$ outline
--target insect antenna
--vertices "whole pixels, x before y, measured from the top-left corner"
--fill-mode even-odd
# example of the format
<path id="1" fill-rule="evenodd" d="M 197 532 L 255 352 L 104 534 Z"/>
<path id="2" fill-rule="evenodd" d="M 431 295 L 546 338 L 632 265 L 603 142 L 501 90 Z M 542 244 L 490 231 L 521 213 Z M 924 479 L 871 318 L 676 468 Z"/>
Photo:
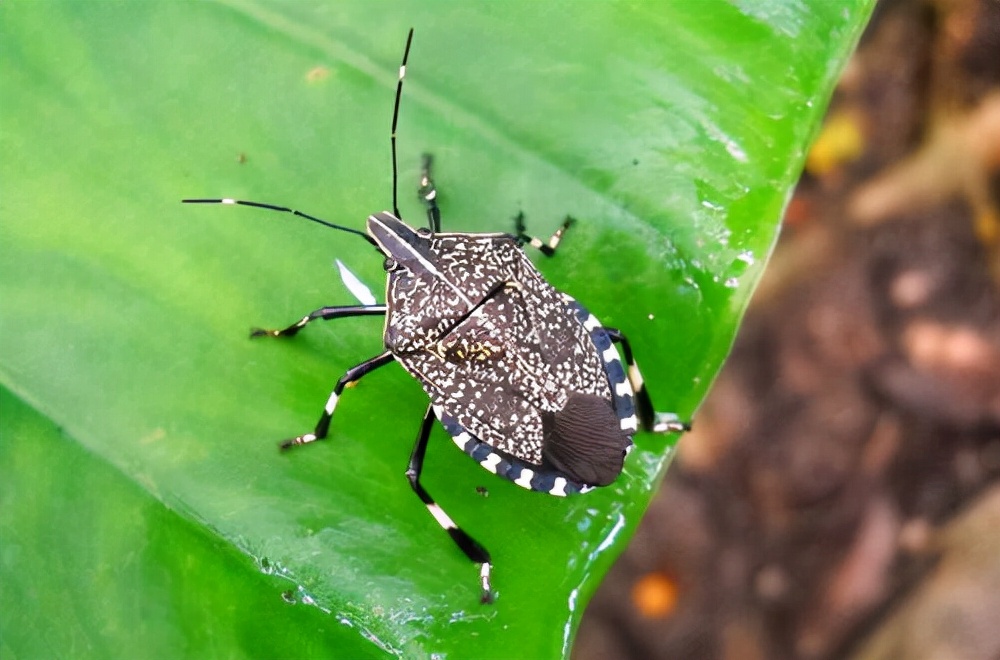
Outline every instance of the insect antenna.
<path id="1" fill-rule="evenodd" d="M 401 215 L 398 208 L 398 193 L 397 195 L 398 181 L 397 150 L 396 143 L 397 138 L 396 134 L 401 95 L 408 57 L 413 35 L 413 27 L 409 31 L 401 65 L 400 64 L 399 75 L 395 97 L 391 127 L 392 184 L 393 211 L 396 218 L 401 220 Z"/>
<path id="2" fill-rule="evenodd" d="M 291 208 L 267 203 L 239 200 L 228 198 L 219 199 L 183 199 L 182 203 L 242 205 L 291 214 L 309 220 L 327 227 L 358 235 L 377 248 L 377 243 L 365 232 L 332 223 Z M 396 139 L 396 134 L 403 81 L 405 76 L 405 71 L 413 35 L 413 27 L 409 31 L 400 69 L 394 103 L 391 130 L 392 182 L 392 188 L 393 210 L 396 217 L 402 218 L 398 208 L 398 173 Z"/>
<path id="3" fill-rule="evenodd" d="M 224 198 L 220 199 L 183 199 L 182 203 L 241 205 L 259 208 L 279 212 L 285 212 L 317 223 L 327 227 L 359 235 L 371 244 L 377 247 L 376 242 L 364 232 L 332 223 L 294 209 L 286 207 L 265 203 L 232 199 L 230 198 Z"/>

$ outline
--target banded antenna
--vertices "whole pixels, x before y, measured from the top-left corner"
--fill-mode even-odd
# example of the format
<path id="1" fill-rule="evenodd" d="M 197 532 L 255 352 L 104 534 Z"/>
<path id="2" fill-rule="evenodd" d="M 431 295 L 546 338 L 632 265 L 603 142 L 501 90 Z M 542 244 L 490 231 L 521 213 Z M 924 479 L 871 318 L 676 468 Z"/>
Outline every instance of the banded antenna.
<path id="1" fill-rule="evenodd" d="M 406 68 L 414 30 L 410 28 L 400 68 L 394 103 L 391 127 L 392 184 L 393 215 L 398 219 L 402 218 L 398 208 L 398 195 L 397 191 L 398 185 L 397 146 L 397 126 L 402 89 L 405 76 Z"/>
<path id="2" fill-rule="evenodd" d="M 286 212 L 294 215 L 317 223 L 327 227 L 358 235 L 374 246 L 378 247 L 376 242 L 364 232 L 354 229 L 328 222 L 317 217 L 290 208 L 272 204 L 228 198 L 220 199 L 183 199 L 182 203 L 220 204 L 233 205 L 242 205 L 280 212 Z"/>

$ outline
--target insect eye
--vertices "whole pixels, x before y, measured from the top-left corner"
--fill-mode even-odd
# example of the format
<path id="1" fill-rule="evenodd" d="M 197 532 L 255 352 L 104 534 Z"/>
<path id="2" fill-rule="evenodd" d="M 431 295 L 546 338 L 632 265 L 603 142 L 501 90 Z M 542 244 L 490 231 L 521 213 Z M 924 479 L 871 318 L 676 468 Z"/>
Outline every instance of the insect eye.
<path id="1" fill-rule="evenodd" d="M 392 271 L 398 268 L 398 262 L 391 257 L 387 257 L 384 261 L 383 266 L 384 270 L 388 272 L 388 271 Z"/>
<path id="2" fill-rule="evenodd" d="M 421 227 L 416 230 L 416 232 L 420 237 L 428 238 L 432 236 L 432 232 L 430 229 Z"/>

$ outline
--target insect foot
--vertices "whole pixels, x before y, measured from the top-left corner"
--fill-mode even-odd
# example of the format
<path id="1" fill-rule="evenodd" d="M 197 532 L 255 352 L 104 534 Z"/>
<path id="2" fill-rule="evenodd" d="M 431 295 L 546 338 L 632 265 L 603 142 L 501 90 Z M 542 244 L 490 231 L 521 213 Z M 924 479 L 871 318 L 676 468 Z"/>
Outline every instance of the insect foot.
<path id="1" fill-rule="evenodd" d="M 674 413 L 658 413 L 656 415 L 652 430 L 652 432 L 659 433 L 682 432 L 686 432 L 691 430 L 691 424 L 682 420 Z"/>

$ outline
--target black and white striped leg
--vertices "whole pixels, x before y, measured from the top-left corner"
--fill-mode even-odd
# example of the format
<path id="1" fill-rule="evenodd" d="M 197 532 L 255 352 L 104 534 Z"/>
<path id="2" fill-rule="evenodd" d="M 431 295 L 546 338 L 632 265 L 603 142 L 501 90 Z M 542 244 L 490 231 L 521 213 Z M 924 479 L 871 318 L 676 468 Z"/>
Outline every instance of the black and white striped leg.
<path id="1" fill-rule="evenodd" d="M 327 320 L 346 317 L 363 316 L 386 315 L 386 305 L 372 305 L 370 306 L 345 306 L 325 307 L 312 311 L 297 322 L 283 329 L 276 330 L 253 328 L 250 335 L 252 337 L 268 336 L 275 337 L 290 337 L 294 336 L 309 323 L 318 319 Z"/>
<path id="2" fill-rule="evenodd" d="M 329 397 L 323 412 L 313 432 L 285 440 L 280 444 L 280 448 L 284 450 L 296 445 L 300 445 L 323 439 L 327 436 L 331 420 L 339 398 L 345 387 L 355 382 L 372 371 L 393 361 L 394 357 L 391 352 L 387 351 L 375 357 L 359 364 L 351 368 L 339 379 Z"/>
<path id="3" fill-rule="evenodd" d="M 612 342 L 620 343 L 623 349 L 627 368 L 627 374 L 635 394 L 636 414 L 643 430 L 660 433 L 687 431 L 691 428 L 689 423 L 681 421 L 674 413 L 660 413 L 656 412 L 644 383 L 643 378 L 635 360 L 630 344 L 625 335 L 616 328 L 604 328 Z"/>
<path id="4" fill-rule="evenodd" d="M 411 454 L 406 474 L 412 488 L 438 523 L 471 561 L 480 565 L 481 601 L 486 604 L 493 601 L 493 594 L 490 580 L 492 564 L 489 552 L 479 543 L 459 527 L 455 523 L 433 499 L 419 482 L 428 441 L 435 417 L 432 407 L 428 406 Z"/>
<path id="5" fill-rule="evenodd" d="M 437 202 L 437 190 L 431 175 L 431 170 L 433 159 L 433 155 L 425 153 L 422 157 L 421 164 L 421 174 L 418 195 L 426 208 L 429 228 L 435 233 L 440 232 L 441 227 L 440 220 L 440 212 Z"/>
<path id="6" fill-rule="evenodd" d="M 519 212 L 514 219 L 517 238 L 522 245 L 529 244 L 533 247 L 539 250 L 546 256 L 550 257 L 554 255 L 565 231 L 575 222 L 574 218 L 567 216 L 558 230 L 545 242 L 526 233 L 525 217 L 523 212 Z"/>

